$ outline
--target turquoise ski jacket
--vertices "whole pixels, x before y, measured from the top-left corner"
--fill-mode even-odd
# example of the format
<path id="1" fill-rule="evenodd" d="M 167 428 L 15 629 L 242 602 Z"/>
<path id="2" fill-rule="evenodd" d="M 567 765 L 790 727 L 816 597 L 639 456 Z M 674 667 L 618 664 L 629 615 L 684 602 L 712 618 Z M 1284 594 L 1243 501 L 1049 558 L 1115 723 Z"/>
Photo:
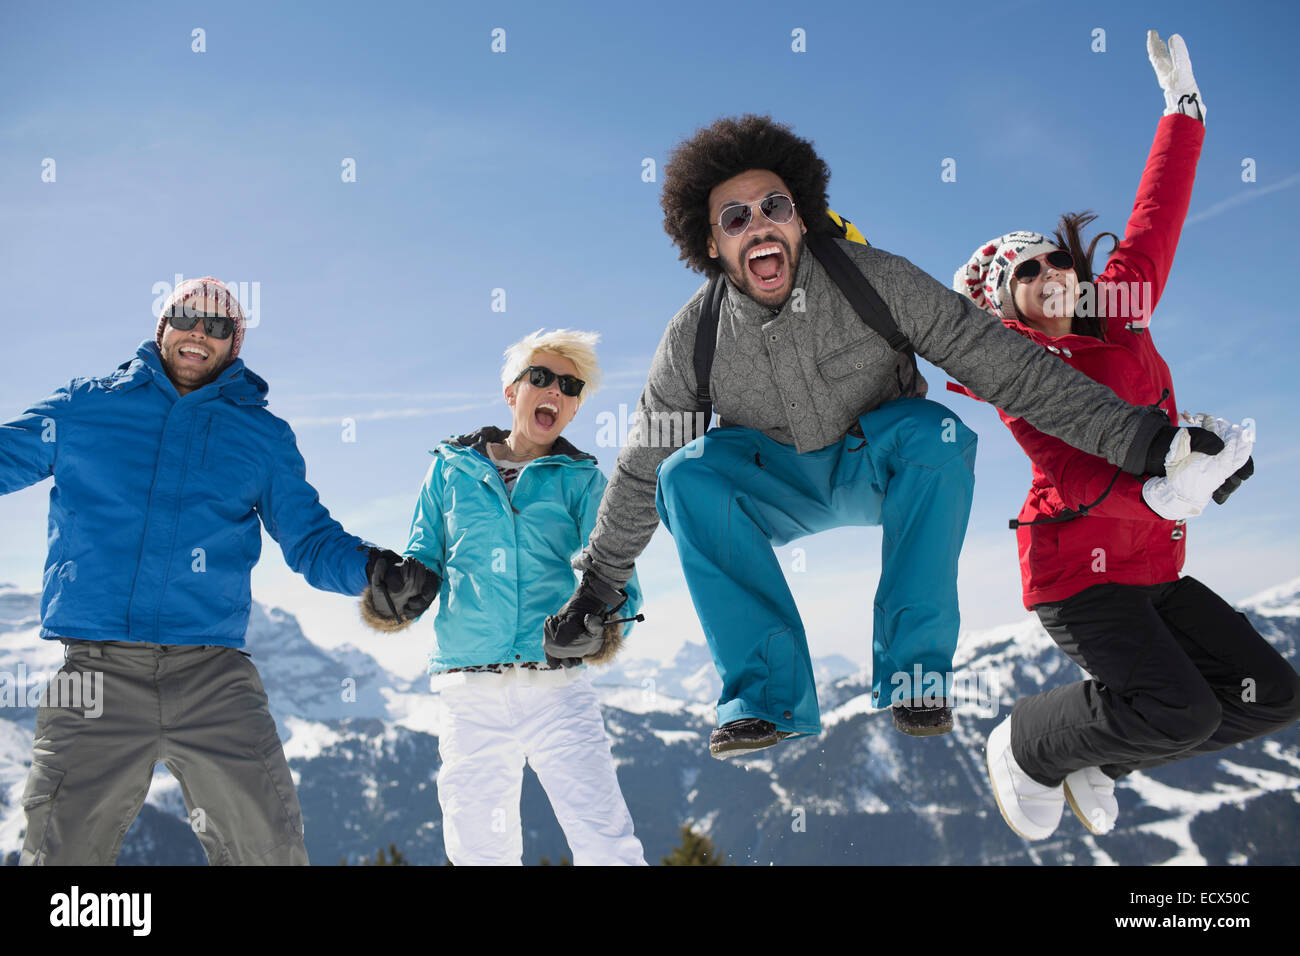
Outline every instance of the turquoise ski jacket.
<path id="1" fill-rule="evenodd" d="M 574 593 L 578 580 L 570 561 L 586 546 L 607 481 L 593 458 L 559 437 L 550 454 L 526 463 L 509 492 L 487 455 L 487 444 L 503 441 L 509 432 L 491 426 L 439 443 L 415 508 L 406 556 L 415 557 L 442 577 L 435 623 L 436 644 L 430 658 L 429 672 L 487 664 L 544 661 L 543 628 L 546 617 L 557 613 Z M 633 617 L 642 603 L 635 572 L 625 587 L 629 597 L 618 616 Z"/>

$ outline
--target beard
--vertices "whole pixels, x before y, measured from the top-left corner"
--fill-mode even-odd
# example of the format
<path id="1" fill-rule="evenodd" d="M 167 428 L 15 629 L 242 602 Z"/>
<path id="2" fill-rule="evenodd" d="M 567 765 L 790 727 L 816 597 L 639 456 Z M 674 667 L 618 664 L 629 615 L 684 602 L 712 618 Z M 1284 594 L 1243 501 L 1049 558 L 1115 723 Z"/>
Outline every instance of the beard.
<path id="1" fill-rule="evenodd" d="M 805 249 L 804 236 L 800 235 L 797 247 L 792 250 L 783 236 L 774 234 L 759 238 L 747 244 L 735 263 L 723 257 L 722 262 L 724 273 L 736 288 L 750 299 L 768 308 L 779 310 L 784 307 L 794 289 L 793 280 Z M 784 289 L 765 291 L 758 287 L 756 278 L 747 266 L 747 255 L 753 248 L 768 243 L 776 243 L 782 247 L 784 259 Z"/>
<path id="2" fill-rule="evenodd" d="M 173 385 L 191 391 L 196 391 L 216 380 L 229 364 L 227 360 L 219 359 L 206 371 L 196 375 L 197 369 L 182 365 L 178 355 L 179 345 L 169 348 L 162 356 L 162 365 Z"/>

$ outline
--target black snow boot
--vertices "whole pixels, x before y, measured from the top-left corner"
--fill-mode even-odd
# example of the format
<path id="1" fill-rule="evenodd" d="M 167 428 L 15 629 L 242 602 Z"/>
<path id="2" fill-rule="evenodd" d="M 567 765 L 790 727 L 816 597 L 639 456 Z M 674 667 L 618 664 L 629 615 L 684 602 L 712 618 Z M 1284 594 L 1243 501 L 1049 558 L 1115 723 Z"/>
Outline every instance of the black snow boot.
<path id="1" fill-rule="evenodd" d="M 953 723 L 951 707 L 946 704 L 931 703 L 927 704 L 923 701 L 914 701 L 909 703 L 899 703 L 892 706 L 894 725 L 899 732 L 910 736 L 921 737 L 936 736 L 951 732 Z"/>
<path id="2" fill-rule="evenodd" d="M 745 754 L 772 746 L 787 737 L 792 736 L 791 732 L 778 730 L 772 722 L 754 718 L 746 718 L 729 722 L 711 733 L 709 745 L 711 755 L 719 759 L 724 759 Z"/>

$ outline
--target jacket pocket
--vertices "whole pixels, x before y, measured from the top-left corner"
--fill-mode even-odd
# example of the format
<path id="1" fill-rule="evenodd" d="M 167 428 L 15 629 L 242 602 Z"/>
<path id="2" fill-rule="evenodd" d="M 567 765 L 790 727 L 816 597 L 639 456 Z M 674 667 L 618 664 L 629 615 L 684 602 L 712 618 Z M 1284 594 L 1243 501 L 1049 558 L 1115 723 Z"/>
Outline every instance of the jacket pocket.
<path id="1" fill-rule="evenodd" d="M 302 841 L 304 834 L 303 818 L 291 772 L 280 740 L 277 736 L 259 748 L 259 758 L 279 807 L 273 807 L 270 800 L 264 809 L 271 824 L 271 830 L 266 839 L 267 846 L 259 852 L 259 856 L 284 846 Z"/>
<path id="2" fill-rule="evenodd" d="M 48 567 L 56 568 L 67 559 L 72 550 L 69 546 L 73 540 L 76 524 L 76 513 L 72 511 L 65 511 L 57 518 L 57 535 L 50 544 L 48 559 Z"/>
<path id="3" fill-rule="evenodd" d="M 215 436 L 218 428 L 214 415 L 209 415 L 202 427 L 202 432 L 198 439 L 201 447 L 200 460 L 202 467 L 207 468 L 211 467 L 215 457 L 215 453 L 218 443 Z"/>
<path id="4" fill-rule="evenodd" d="M 850 344 L 816 359 L 820 374 L 827 382 L 837 383 L 854 375 L 862 373 L 871 363 L 871 336 L 865 336 Z"/>
<path id="5" fill-rule="evenodd" d="M 32 765 L 21 801 L 27 820 L 27 828 L 22 855 L 24 862 L 42 862 L 51 817 L 65 772 L 35 760 Z"/>

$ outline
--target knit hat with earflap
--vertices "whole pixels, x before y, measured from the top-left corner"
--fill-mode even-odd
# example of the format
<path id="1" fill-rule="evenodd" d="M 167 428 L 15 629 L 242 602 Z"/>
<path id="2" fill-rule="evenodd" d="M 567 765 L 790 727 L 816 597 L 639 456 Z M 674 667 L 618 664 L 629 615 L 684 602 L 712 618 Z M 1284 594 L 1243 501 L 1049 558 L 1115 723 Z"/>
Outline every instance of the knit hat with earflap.
<path id="1" fill-rule="evenodd" d="M 160 350 L 169 315 L 173 308 L 184 309 L 188 303 L 195 303 L 190 307 L 199 312 L 205 311 L 204 300 L 213 300 L 220 304 L 227 316 L 235 319 L 232 345 L 227 365 L 238 357 L 242 344 L 246 327 L 246 319 L 239 302 L 221 281 L 213 277 L 208 277 L 185 280 L 178 284 L 165 301 L 161 311 L 156 333 L 156 344 Z"/>
<path id="2" fill-rule="evenodd" d="M 1017 319 L 1010 282 L 1015 266 L 1021 262 L 1061 248 L 1057 243 L 1040 234 L 1026 231 L 1016 231 L 986 242 L 977 249 L 966 264 L 955 272 L 953 283 L 954 290 L 972 299 L 976 304 L 1002 319 Z"/>

